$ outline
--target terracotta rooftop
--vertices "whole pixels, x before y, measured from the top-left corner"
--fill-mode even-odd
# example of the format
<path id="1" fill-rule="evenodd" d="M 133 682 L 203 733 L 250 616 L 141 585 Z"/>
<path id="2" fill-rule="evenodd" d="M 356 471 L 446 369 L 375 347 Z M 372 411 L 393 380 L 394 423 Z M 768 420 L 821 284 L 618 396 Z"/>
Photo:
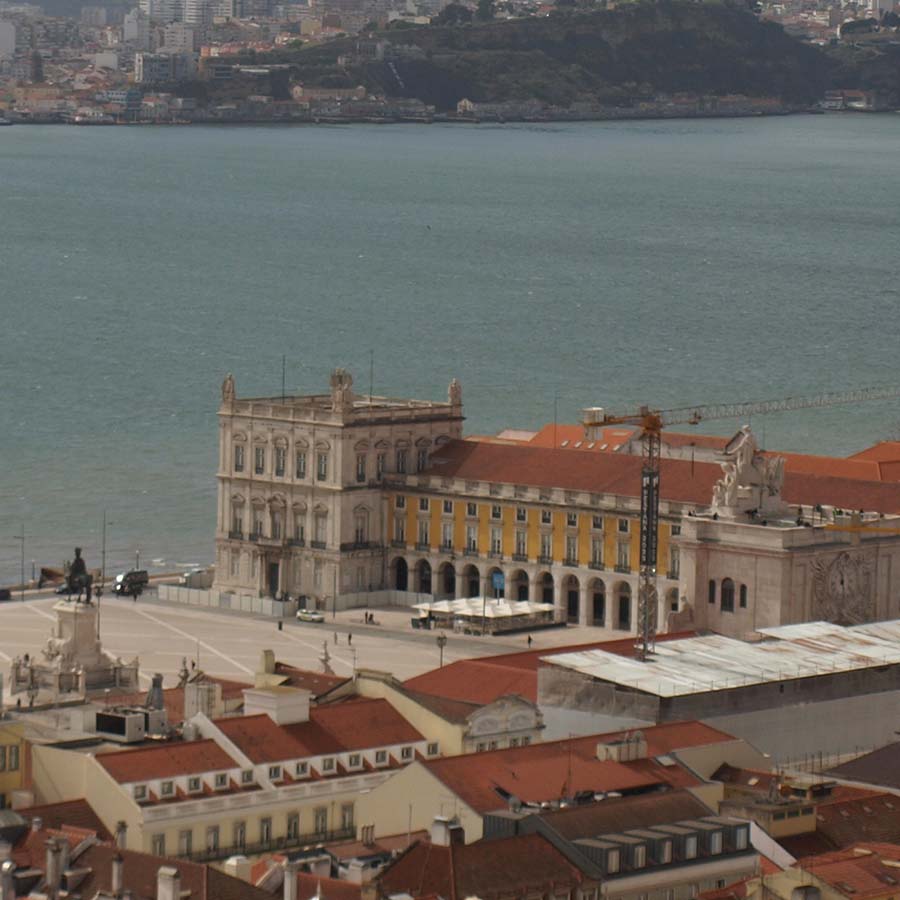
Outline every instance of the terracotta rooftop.
<path id="1" fill-rule="evenodd" d="M 640 474 L 642 463 L 640 456 L 614 453 L 574 453 L 561 449 L 549 449 L 528 444 L 508 445 L 455 440 L 444 445 L 432 456 L 432 464 L 425 474 L 440 477 L 452 477 L 475 481 L 514 484 L 632 497 L 640 496 Z M 801 455 L 794 455 L 792 465 L 786 469 L 783 497 L 789 504 L 826 505 L 841 508 L 900 514 L 900 483 L 860 479 L 855 462 L 837 459 L 826 465 L 816 464 L 801 465 Z M 722 476 L 721 467 L 716 463 L 662 458 L 660 466 L 661 499 L 706 507 L 711 503 L 713 486 Z M 853 470 L 854 478 L 840 470 L 844 462 Z"/>
<path id="2" fill-rule="evenodd" d="M 141 748 L 96 754 L 96 761 L 119 783 L 129 783 L 142 782 L 164 778 L 226 770 L 237 768 L 238 764 L 212 740 L 165 743 Z"/>
<path id="3" fill-rule="evenodd" d="M 102 840 L 111 840 L 112 836 L 87 800 L 82 798 L 74 800 L 35 806 L 17 810 L 21 815 L 28 819 L 40 818 L 45 828 L 52 829 L 58 829 L 67 826 L 84 829 L 93 832 Z"/>
<path id="4" fill-rule="evenodd" d="M 183 687 L 163 688 L 163 700 L 168 722 L 172 725 L 184 721 L 184 713 L 185 691 Z M 204 675 L 202 680 L 215 683 L 221 686 L 223 701 L 243 700 L 243 690 L 253 686 L 246 682 L 240 682 Z M 104 703 L 108 705 L 131 706 L 143 706 L 147 696 L 146 692 L 110 694 L 108 698 L 104 698 Z"/>
<path id="5" fill-rule="evenodd" d="M 891 462 L 900 462 L 900 441 L 881 441 L 863 450 L 851 455 L 848 459 L 859 460 L 863 460 L 880 463 Z"/>
<path id="6" fill-rule="evenodd" d="M 285 663 L 275 661 L 275 674 L 285 677 L 284 685 L 304 689 L 310 691 L 314 698 L 318 697 L 350 680 L 344 677 L 298 668 Z"/>
<path id="7" fill-rule="evenodd" d="M 900 843 L 900 796 L 884 793 L 846 799 L 818 805 L 816 809 L 817 829 L 835 848 L 845 848 L 861 841 Z"/>
<path id="8" fill-rule="evenodd" d="M 645 828 L 715 815 L 715 811 L 709 808 L 687 789 L 668 791 L 606 799 L 601 802 L 552 811 L 538 813 L 543 821 L 564 838 L 573 841 L 578 839 Z"/>
<path id="9" fill-rule="evenodd" d="M 384 894 L 408 893 L 414 898 L 436 895 L 447 900 L 460 900 L 476 896 L 484 900 L 492 900 L 496 897 L 524 896 L 536 893 L 547 895 L 576 887 L 582 880 L 582 873 L 564 855 L 540 835 L 532 834 L 517 837 L 476 842 L 471 844 L 453 843 L 448 847 L 437 846 L 425 841 L 415 844 L 381 874 L 380 881 Z"/>
<path id="10" fill-rule="evenodd" d="M 642 729 L 647 741 L 649 758 L 626 763 L 597 759 L 597 744 L 622 738 L 628 732 L 589 736 L 425 761 L 421 764 L 476 813 L 482 814 L 505 807 L 505 801 L 497 789 L 503 790 L 525 802 L 552 801 L 584 791 L 603 792 L 637 792 L 658 786 L 689 787 L 701 782 L 681 765 L 665 766 L 651 758 L 682 748 L 733 740 L 731 736 L 698 722 L 662 724 Z"/>
<path id="11" fill-rule="evenodd" d="M 128 850 L 118 850 L 113 843 L 100 840 L 95 831 L 65 826 L 61 829 L 29 830 L 13 848 L 12 856 L 18 867 L 45 870 L 48 838 L 55 837 L 66 840 L 73 855 L 80 844 L 85 848 L 72 858 L 72 869 L 87 870 L 85 877 L 78 884 L 78 896 L 91 897 L 102 891 L 109 893 L 111 889 L 112 862 L 117 853 L 122 856 L 124 889 L 130 892 L 134 900 L 157 900 L 157 872 L 162 866 L 175 867 L 180 874 L 182 891 L 189 891 L 191 900 L 272 900 L 271 895 L 248 884 L 205 865 Z M 89 838 L 98 839 L 93 843 L 84 841 Z"/>
<path id="12" fill-rule="evenodd" d="M 310 898 L 320 898 L 320 900 L 360 900 L 361 894 L 361 885 L 345 880 L 322 877 L 299 871 L 296 876 L 298 884 L 298 900 L 310 900 Z"/>
<path id="13" fill-rule="evenodd" d="M 404 682 L 404 687 L 415 692 L 476 705 L 485 705 L 503 696 L 516 695 L 537 703 L 537 674 L 541 658 L 549 653 L 575 652 L 591 649 L 600 649 L 626 656 L 634 656 L 635 644 L 633 637 L 618 640 L 536 649 L 481 658 L 460 660 L 414 677 Z M 694 632 L 675 632 L 657 636 L 657 642 L 692 636 Z"/>
<path id="14" fill-rule="evenodd" d="M 900 789 L 900 742 L 895 742 L 829 770 L 828 775 L 834 777 L 881 787 Z"/>
<path id="15" fill-rule="evenodd" d="M 277 725 L 265 714 L 217 719 L 214 724 L 254 763 L 267 763 L 332 753 L 417 742 L 425 739 L 384 699 L 362 699 L 318 707 L 311 709 L 309 721 L 290 725 Z"/>
<path id="16" fill-rule="evenodd" d="M 900 860 L 900 846 L 891 843 L 868 842 L 858 843 L 844 850 L 819 855 L 811 859 L 798 861 L 798 867 L 806 869 L 816 878 L 825 883 L 837 893 L 860 900 L 874 900 L 874 898 L 896 896 L 900 882 L 900 869 L 897 865 Z"/>

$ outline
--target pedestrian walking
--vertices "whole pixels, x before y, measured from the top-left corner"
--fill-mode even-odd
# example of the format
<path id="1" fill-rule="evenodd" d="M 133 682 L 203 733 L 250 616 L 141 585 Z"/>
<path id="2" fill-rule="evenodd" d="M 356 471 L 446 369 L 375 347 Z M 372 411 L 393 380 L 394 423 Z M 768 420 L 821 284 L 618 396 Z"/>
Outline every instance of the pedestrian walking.
<path id="1" fill-rule="evenodd" d="M 532 636 L 529 634 L 527 638 L 527 644 L 530 649 L 532 647 L 533 641 Z"/>
<path id="2" fill-rule="evenodd" d="M 337 632 L 334 632 L 334 644 L 337 645 L 338 641 L 338 636 Z"/>
<path id="3" fill-rule="evenodd" d="M 352 633 L 348 632 L 347 639 L 348 646 L 352 646 Z"/>

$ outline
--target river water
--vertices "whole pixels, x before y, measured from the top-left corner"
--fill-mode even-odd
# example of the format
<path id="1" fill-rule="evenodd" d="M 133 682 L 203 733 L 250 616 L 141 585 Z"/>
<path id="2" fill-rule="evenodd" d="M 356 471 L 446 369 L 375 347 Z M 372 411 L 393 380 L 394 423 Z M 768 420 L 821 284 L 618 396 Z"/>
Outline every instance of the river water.
<path id="1" fill-rule="evenodd" d="M 581 406 L 676 405 L 787 396 L 900 381 L 897 364 L 900 115 L 835 115 L 763 119 L 528 126 L 419 126 L 105 128 L 27 127 L 0 128 L 0 584 L 18 579 L 20 546 L 14 537 L 25 523 L 26 566 L 59 563 L 80 543 L 91 566 L 99 563 L 101 515 L 108 516 L 108 569 L 135 560 L 165 568 L 212 559 L 218 388 L 225 372 L 233 371 L 239 395 L 280 393 L 284 354 L 288 390 L 322 391 L 333 366 L 347 366 L 367 391 L 372 350 L 375 392 L 441 398 L 454 375 L 463 383 L 469 433 L 538 425 L 552 419 L 555 397 L 561 421 L 574 421 Z M 753 425 L 769 448 L 845 454 L 900 431 L 898 403 L 878 403 L 757 418 Z M 739 422 L 709 424 L 724 434 Z"/>

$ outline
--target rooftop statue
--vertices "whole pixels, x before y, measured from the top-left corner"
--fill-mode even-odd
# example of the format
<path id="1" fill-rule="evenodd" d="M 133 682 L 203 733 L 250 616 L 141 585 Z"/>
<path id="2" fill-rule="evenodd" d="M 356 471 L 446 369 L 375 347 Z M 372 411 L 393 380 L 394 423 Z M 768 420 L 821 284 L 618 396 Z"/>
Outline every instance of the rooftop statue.
<path id="1" fill-rule="evenodd" d="M 228 373 L 223 380 L 221 388 L 223 402 L 229 403 L 234 401 L 235 397 L 235 382 L 232 374 Z"/>

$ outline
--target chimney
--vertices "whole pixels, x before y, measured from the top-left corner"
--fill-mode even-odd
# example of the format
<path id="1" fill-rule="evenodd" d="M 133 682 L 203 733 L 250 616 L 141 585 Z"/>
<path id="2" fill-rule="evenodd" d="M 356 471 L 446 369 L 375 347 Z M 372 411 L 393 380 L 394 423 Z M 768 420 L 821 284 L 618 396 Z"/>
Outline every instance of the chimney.
<path id="1" fill-rule="evenodd" d="M 56 838 L 51 838 L 46 841 L 46 860 L 45 871 L 46 891 L 47 895 L 50 900 L 55 900 L 58 896 L 61 879 L 60 856 L 60 845 Z"/>
<path id="2" fill-rule="evenodd" d="M 284 863 L 283 894 L 283 900 L 297 900 L 298 896 L 298 890 L 297 875 L 299 867 L 299 862 L 289 860 Z"/>
<path id="3" fill-rule="evenodd" d="M 251 881 L 252 865 L 245 855 L 234 855 L 225 860 L 223 867 L 225 872 L 233 877 L 249 882 Z"/>
<path id="4" fill-rule="evenodd" d="M 111 885 L 111 891 L 115 898 L 121 898 L 124 887 L 124 860 L 120 853 L 116 852 L 112 860 Z"/>
<path id="5" fill-rule="evenodd" d="M 71 849 L 67 840 L 63 839 L 60 842 L 60 861 L 59 863 L 61 876 L 64 876 L 66 872 L 70 869 L 70 857 Z"/>
<path id="6" fill-rule="evenodd" d="M 452 844 L 463 844 L 465 840 L 464 830 L 461 826 L 456 818 L 449 818 L 442 816 L 435 816 L 431 829 L 431 841 L 434 846 L 448 847 Z"/>
<path id="7" fill-rule="evenodd" d="M 0 866 L 0 900 L 16 900 L 16 896 L 14 874 L 16 867 L 15 863 L 11 860 L 5 860 Z"/>
<path id="8" fill-rule="evenodd" d="M 32 818 L 31 829 L 34 833 L 40 831 L 43 827 L 43 822 L 41 817 L 36 816 Z"/>
<path id="9" fill-rule="evenodd" d="M 125 821 L 120 820 L 116 823 L 115 838 L 115 842 L 117 849 L 122 850 L 126 848 L 127 838 L 127 825 Z"/>
<path id="10" fill-rule="evenodd" d="M 159 869 L 157 875 L 157 895 L 156 900 L 180 900 L 180 876 L 178 870 L 173 867 L 165 866 Z"/>
<path id="11" fill-rule="evenodd" d="M 163 675 L 159 673 L 155 673 L 152 677 L 151 686 L 148 692 L 145 702 L 146 707 L 159 710 L 164 708 L 163 681 Z"/>
<path id="12" fill-rule="evenodd" d="M 273 650 L 269 649 L 265 649 L 261 651 L 260 670 L 262 674 L 270 675 L 275 673 L 275 655 Z"/>
<path id="13" fill-rule="evenodd" d="M 309 721 L 309 713 L 311 692 L 298 688 L 275 687 L 273 688 L 249 688 L 243 690 L 244 700 L 244 715 L 248 716 L 265 713 L 278 725 L 296 724 Z"/>

